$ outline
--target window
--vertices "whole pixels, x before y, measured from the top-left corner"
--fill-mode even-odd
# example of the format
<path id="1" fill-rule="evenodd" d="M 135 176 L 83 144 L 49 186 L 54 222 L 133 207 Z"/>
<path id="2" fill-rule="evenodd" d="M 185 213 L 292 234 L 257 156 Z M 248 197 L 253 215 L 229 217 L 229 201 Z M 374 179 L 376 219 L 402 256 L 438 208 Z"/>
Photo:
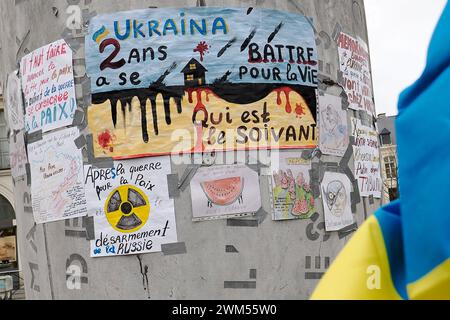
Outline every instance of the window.
<path id="1" fill-rule="evenodd" d="M 12 221 L 16 218 L 14 210 L 12 206 L 6 198 L 1 195 L 0 196 L 0 222 L 3 221 L 10 221 L 11 226 L 12 225 Z"/>
<path id="2" fill-rule="evenodd" d="M 387 156 L 389 157 L 385 157 L 385 161 L 386 177 L 389 179 L 395 179 L 397 178 L 397 174 L 396 157 L 394 156 Z"/>
<path id="3" fill-rule="evenodd" d="M 382 133 L 381 135 L 381 139 L 382 145 L 391 145 L 392 143 L 392 141 L 390 133 Z"/>
<path id="4" fill-rule="evenodd" d="M 204 84 L 203 83 L 202 79 L 198 79 L 198 84 L 200 85 Z"/>
<path id="5" fill-rule="evenodd" d="M 189 81 L 194 81 L 194 75 L 190 74 L 192 75 L 187 75 L 186 80 Z"/>
<path id="6" fill-rule="evenodd" d="M 397 199 L 398 197 L 398 189 L 396 188 L 390 188 L 389 191 L 389 197 L 390 201 L 393 201 Z"/>
<path id="7" fill-rule="evenodd" d="M 5 114 L 4 110 L 0 110 L 0 170 L 3 169 L 10 169 L 9 147 L 9 144 L 7 136 L 7 126 L 5 118 Z"/>
<path id="8" fill-rule="evenodd" d="M 196 64 L 190 64 L 189 68 L 190 66 L 190 70 L 196 70 Z"/>

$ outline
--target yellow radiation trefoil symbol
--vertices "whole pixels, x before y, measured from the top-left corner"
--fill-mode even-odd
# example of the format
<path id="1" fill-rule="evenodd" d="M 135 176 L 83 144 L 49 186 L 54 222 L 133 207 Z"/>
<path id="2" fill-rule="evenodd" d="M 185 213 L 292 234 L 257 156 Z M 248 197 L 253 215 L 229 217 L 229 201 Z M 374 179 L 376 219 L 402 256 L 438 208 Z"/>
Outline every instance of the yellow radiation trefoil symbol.
<path id="1" fill-rule="evenodd" d="M 146 223 L 150 214 L 150 206 L 148 198 L 145 193 L 135 186 L 129 185 L 125 185 L 119 187 L 111 192 L 111 193 L 108 197 L 104 208 L 108 222 L 117 231 L 123 233 L 130 233 L 135 232 L 142 228 Z"/>

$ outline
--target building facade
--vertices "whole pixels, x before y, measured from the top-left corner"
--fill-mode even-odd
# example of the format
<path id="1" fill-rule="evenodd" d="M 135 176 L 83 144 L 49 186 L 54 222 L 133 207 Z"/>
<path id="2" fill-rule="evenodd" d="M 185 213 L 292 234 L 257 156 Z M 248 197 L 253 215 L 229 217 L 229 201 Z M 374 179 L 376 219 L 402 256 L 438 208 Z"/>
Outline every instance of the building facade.
<path id="1" fill-rule="evenodd" d="M 4 99 L 0 88 L 0 277 L 6 275 L 12 275 L 17 289 L 19 281 L 18 273 L 19 271 L 19 263 L 18 258 L 16 218 L 14 207 L 13 182 L 11 175 L 9 155 L 8 128 L 5 116 Z"/>
<path id="2" fill-rule="evenodd" d="M 383 200 L 385 204 L 395 200 L 399 197 L 398 168 L 397 146 L 395 124 L 396 116 L 387 116 L 381 113 L 378 117 L 378 128 L 380 136 L 381 146 L 380 150 L 381 156 L 381 169 L 384 183 L 383 190 Z"/>

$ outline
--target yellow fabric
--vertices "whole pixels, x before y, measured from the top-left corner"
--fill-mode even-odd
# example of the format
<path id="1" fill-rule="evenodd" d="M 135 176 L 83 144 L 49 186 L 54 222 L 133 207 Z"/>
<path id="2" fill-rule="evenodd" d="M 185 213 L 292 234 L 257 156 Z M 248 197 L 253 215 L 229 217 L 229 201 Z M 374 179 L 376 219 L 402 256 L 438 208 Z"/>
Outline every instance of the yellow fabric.
<path id="1" fill-rule="evenodd" d="M 401 300 L 400 296 L 397 292 L 393 284 L 390 271 L 388 257 L 384 244 L 384 239 L 380 227 L 376 218 L 373 216 L 368 219 L 343 250 L 319 284 L 311 298 L 313 300 Z M 369 284 L 373 284 L 372 279 L 378 279 L 380 285 L 378 289 L 369 289 Z M 373 273 L 373 270 L 379 270 L 380 272 Z"/>
<path id="2" fill-rule="evenodd" d="M 450 258 L 448 260 L 436 268 L 431 272 L 427 275 L 418 281 L 409 285 L 408 286 L 408 294 L 411 299 L 422 300 L 450 300 Z"/>

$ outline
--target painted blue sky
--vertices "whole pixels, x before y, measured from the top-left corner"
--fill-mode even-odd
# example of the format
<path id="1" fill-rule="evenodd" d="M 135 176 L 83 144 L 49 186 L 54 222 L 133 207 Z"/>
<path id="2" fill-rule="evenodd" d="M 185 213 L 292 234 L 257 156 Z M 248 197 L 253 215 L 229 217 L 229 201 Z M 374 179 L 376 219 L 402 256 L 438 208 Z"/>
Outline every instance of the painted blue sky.
<path id="1" fill-rule="evenodd" d="M 315 43 L 313 31 L 307 19 L 301 16 L 285 12 L 272 10 L 254 9 L 249 15 L 246 8 L 225 9 L 217 8 L 198 8 L 178 9 L 150 9 L 125 12 L 95 17 L 90 24 L 90 36 L 86 38 L 86 51 L 88 72 L 92 79 L 93 92 L 100 92 L 141 87 L 145 88 L 158 79 L 163 72 L 171 66 L 173 62 L 177 62 L 177 67 L 166 79 L 166 85 L 182 85 L 184 81 L 181 71 L 192 57 L 200 61 L 200 54 L 193 51 L 199 42 L 204 41 L 210 46 L 209 52 L 205 55 L 202 63 L 208 71 L 206 75 L 206 82 L 210 83 L 223 76 L 229 69 L 231 73 L 229 80 L 234 83 L 283 83 L 313 85 L 310 81 L 302 81 L 299 76 L 297 81 L 287 82 L 286 77 L 287 63 L 248 63 L 248 50 L 241 51 L 241 45 L 255 28 L 257 32 L 251 42 L 257 43 L 262 49 L 266 45 L 271 34 L 282 21 L 283 26 L 270 44 L 308 48 L 315 48 Z M 103 54 L 99 54 L 99 44 L 92 39 L 92 35 L 104 26 L 110 33 L 101 40 L 114 37 L 114 21 L 118 20 L 124 33 L 126 19 L 136 20 L 144 25 L 141 30 L 147 37 L 135 39 L 132 32 L 128 39 L 120 41 L 121 47 L 120 52 L 113 61 L 117 61 L 124 57 L 127 61 L 130 51 L 135 48 L 143 49 L 149 47 L 153 47 L 158 58 L 158 47 L 167 46 L 167 59 L 163 61 L 157 60 L 127 64 L 118 70 L 106 69 L 99 75 L 99 64 L 113 51 L 113 46 L 108 46 Z M 278 67 L 281 71 L 281 77 L 284 81 L 265 80 L 261 77 L 254 79 L 247 74 L 242 80 L 239 76 L 239 70 L 242 65 L 250 68 L 255 66 L 269 68 Z M 174 36 L 172 31 L 165 36 L 154 35 L 149 37 L 148 21 L 157 20 L 162 26 L 170 17 L 177 24 L 178 35 Z M 120 86 L 118 75 L 121 71 L 129 74 L 137 70 L 141 75 L 142 83 L 138 86 L 130 85 Z M 206 19 L 208 32 L 206 36 L 200 34 L 190 35 L 189 19 L 194 19 L 201 24 L 201 19 Z M 215 35 L 211 33 L 214 21 L 219 16 L 227 22 L 228 33 L 224 36 L 223 29 L 218 29 Z M 94 82 L 101 75 L 106 76 L 111 83 L 108 87 L 98 88 Z M 237 39 L 226 52 L 218 59 L 217 54 L 233 38 Z M 317 66 L 307 66 L 294 63 L 292 68 L 298 72 L 297 67 L 317 69 Z M 181 35 L 181 18 L 186 20 L 186 35 Z M 289 56 L 289 52 L 285 47 L 282 52 L 287 62 Z M 312 60 L 317 61 L 317 53 L 314 49 Z M 184 16 L 179 15 L 183 12 Z"/>

